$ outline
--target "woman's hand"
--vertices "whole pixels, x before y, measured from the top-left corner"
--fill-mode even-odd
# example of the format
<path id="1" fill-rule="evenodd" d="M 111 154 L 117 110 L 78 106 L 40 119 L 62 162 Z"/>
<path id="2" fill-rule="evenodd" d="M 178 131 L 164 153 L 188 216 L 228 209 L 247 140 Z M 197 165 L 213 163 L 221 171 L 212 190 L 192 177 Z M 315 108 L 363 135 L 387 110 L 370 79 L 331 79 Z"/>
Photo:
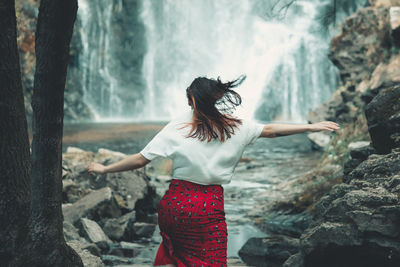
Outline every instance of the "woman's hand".
<path id="1" fill-rule="evenodd" d="M 99 174 L 104 174 L 108 171 L 106 171 L 106 166 L 103 165 L 98 163 L 92 162 L 91 162 L 88 167 L 87 170 L 89 173 L 92 172 Z"/>
<path id="2" fill-rule="evenodd" d="M 324 131 L 328 131 L 332 132 L 332 131 L 340 129 L 339 125 L 337 123 L 330 121 L 323 121 L 321 122 L 310 124 L 310 131 L 313 132 Z"/>

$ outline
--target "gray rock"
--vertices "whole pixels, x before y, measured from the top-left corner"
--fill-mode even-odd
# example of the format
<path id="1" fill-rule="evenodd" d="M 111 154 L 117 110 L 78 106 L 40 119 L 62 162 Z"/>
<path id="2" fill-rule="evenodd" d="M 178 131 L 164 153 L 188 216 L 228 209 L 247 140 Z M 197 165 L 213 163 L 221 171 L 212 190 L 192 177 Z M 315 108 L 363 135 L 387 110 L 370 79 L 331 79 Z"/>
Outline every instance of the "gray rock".
<path id="1" fill-rule="evenodd" d="M 352 150 L 363 148 L 369 146 L 370 142 L 368 141 L 355 141 L 357 142 L 353 142 L 349 143 L 348 147 L 351 151 Z"/>
<path id="2" fill-rule="evenodd" d="M 142 238 L 140 237 L 148 238 L 152 236 L 155 230 L 156 226 L 156 225 L 152 223 L 140 222 L 135 222 L 133 226 L 133 231 L 136 238 Z"/>
<path id="3" fill-rule="evenodd" d="M 81 258 L 83 263 L 85 267 L 103 267 L 105 266 L 103 262 L 100 257 L 95 256 L 88 251 L 88 250 L 83 248 L 83 247 L 79 241 L 74 240 L 74 241 L 67 242 L 68 245 L 76 251 Z"/>
<path id="4" fill-rule="evenodd" d="M 302 267 L 304 266 L 303 257 L 300 252 L 295 254 L 294 254 L 289 257 L 284 263 L 282 266 L 283 267 Z"/>
<path id="5" fill-rule="evenodd" d="M 135 221 L 136 220 L 135 215 L 135 211 L 132 211 L 118 218 L 115 218 L 107 219 L 105 223 L 104 224 L 103 229 L 107 236 L 114 240 L 119 241 L 124 240 L 129 241 L 133 239 L 133 230 L 132 228 Z"/>
<path id="6" fill-rule="evenodd" d="M 361 244 L 361 238 L 358 231 L 353 227 L 347 224 L 340 223 L 334 222 L 325 222 L 315 227 L 307 229 L 301 237 L 300 242 L 303 252 L 310 253 L 313 249 L 327 246 L 329 244 L 334 244 L 338 246 L 352 246 Z"/>
<path id="7" fill-rule="evenodd" d="M 268 211 L 268 214 L 263 218 L 263 222 L 260 226 L 261 229 L 269 233 L 285 235 L 293 237 L 300 237 L 301 233 L 308 227 L 311 220 L 311 217 L 307 211 L 304 211 L 300 213 L 289 213 L 285 211 Z"/>
<path id="8" fill-rule="evenodd" d="M 328 145 L 330 141 L 330 135 L 323 132 L 311 132 L 313 133 L 308 133 L 307 136 L 312 142 L 315 149 L 322 149 Z"/>
<path id="9" fill-rule="evenodd" d="M 376 153 L 376 151 L 372 146 L 368 145 L 367 146 L 363 146 L 355 148 L 351 148 L 350 153 L 351 158 L 354 159 L 360 159 L 361 161 L 365 160 L 372 154 Z"/>
<path id="10" fill-rule="evenodd" d="M 85 249 L 89 251 L 91 253 L 96 256 L 101 257 L 101 250 L 97 245 L 93 243 L 90 243 L 86 245 L 85 244 L 84 249 Z"/>
<path id="11" fill-rule="evenodd" d="M 101 260 L 108 266 L 120 265 L 133 264 L 135 263 L 136 259 L 132 258 L 133 257 L 128 257 L 113 255 L 108 254 L 106 255 L 102 255 Z"/>
<path id="12" fill-rule="evenodd" d="M 392 33 L 392 37 L 394 41 L 397 46 L 400 46 L 400 7 L 396 6 L 392 6 L 391 8 L 390 6 L 390 21 Z"/>
<path id="13" fill-rule="evenodd" d="M 99 190 L 94 191 L 87 195 L 83 198 L 76 202 L 71 205 L 63 206 L 63 210 L 64 220 L 73 224 L 75 224 L 79 219 L 83 217 L 87 217 L 96 221 L 104 217 L 119 217 L 121 214 L 121 212 L 113 197 L 111 189 L 108 186 Z"/>
<path id="14" fill-rule="evenodd" d="M 299 239 L 281 235 L 274 235 L 274 236 L 263 238 L 250 238 L 239 251 L 239 255 L 246 264 L 253 266 L 264 266 L 273 267 L 282 266 L 283 263 L 290 255 L 298 252 L 299 243 Z"/>
<path id="15" fill-rule="evenodd" d="M 373 154 L 370 156 L 353 170 L 348 175 L 344 176 L 343 181 L 347 183 L 354 179 L 367 179 L 372 181 L 377 178 L 386 178 L 395 175 L 400 172 L 400 152 L 396 152 L 386 155 L 379 155 Z"/>
<path id="16" fill-rule="evenodd" d="M 377 152 L 382 154 L 391 152 L 392 149 L 396 147 L 400 147 L 400 141 L 396 137 L 400 131 L 400 85 L 397 85 L 381 90 L 366 107 L 365 113 L 367 118 L 368 128 L 370 134 L 373 147 L 377 150 Z"/>
<path id="17" fill-rule="evenodd" d="M 64 221 L 63 224 L 63 229 L 64 237 L 67 242 L 74 240 L 76 240 L 80 242 L 82 244 L 86 244 L 87 242 L 84 238 L 79 235 L 79 229 L 78 229 L 73 225 L 67 221 Z"/>
<path id="18" fill-rule="evenodd" d="M 101 228 L 96 222 L 86 218 L 81 218 L 80 221 L 80 229 L 82 233 L 82 235 L 86 237 L 89 241 L 93 243 L 105 241 L 106 242 L 111 242 L 111 241 L 105 234 Z"/>

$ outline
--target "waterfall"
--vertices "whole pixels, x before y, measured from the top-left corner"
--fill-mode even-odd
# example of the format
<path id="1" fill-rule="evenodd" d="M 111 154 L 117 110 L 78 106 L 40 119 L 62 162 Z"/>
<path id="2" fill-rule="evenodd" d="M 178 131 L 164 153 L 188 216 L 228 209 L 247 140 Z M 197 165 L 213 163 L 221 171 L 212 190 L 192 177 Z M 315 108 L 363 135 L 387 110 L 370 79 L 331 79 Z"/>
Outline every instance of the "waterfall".
<path id="1" fill-rule="evenodd" d="M 304 122 L 306 113 L 328 99 L 337 86 L 338 78 L 337 70 L 327 57 L 330 39 L 335 32 L 325 32 L 319 29 L 321 23 L 318 19 L 331 0 L 297 0 L 285 10 L 284 6 L 291 1 L 280 0 L 278 6 L 266 0 L 204 0 L 200 1 L 178 0 L 165 0 L 161 1 L 141 0 L 133 7 L 127 5 L 133 1 L 122 0 L 116 1 L 99 0 L 95 1 L 81 0 L 78 16 L 82 22 L 81 31 L 83 47 L 81 53 L 83 76 L 84 100 L 97 115 L 97 120 L 168 120 L 181 110 L 188 109 L 185 90 L 196 77 L 203 76 L 214 78 L 220 76 L 223 81 L 232 80 L 244 73 L 248 78 L 236 89 L 243 99 L 242 106 L 237 108 L 236 115 L 270 121 L 276 120 Z M 341 20 L 364 4 L 366 0 L 360 1 L 345 10 L 338 10 L 337 18 Z M 133 56 L 128 56 L 128 51 L 117 53 L 118 46 L 123 46 L 125 35 L 130 35 L 132 41 L 129 49 L 137 53 Z M 124 21 L 123 31 L 116 32 L 115 27 L 121 24 L 121 18 L 130 17 L 134 21 Z M 130 27 L 129 22 L 135 25 Z"/>
<path id="2" fill-rule="evenodd" d="M 327 100 L 336 88 L 338 77 L 336 69 L 327 57 L 330 37 L 316 27 L 318 23 L 317 19 L 324 7 L 332 1 L 312 0 L 298 0 L 289 7 L 284 17 L 266 17 L 272 6 L 268 1 L 243 0 L 239 1 L 223 0 L 208 0 L 198 1 L 176 0 L 155 1 L 144 0 L 141 17 L 145 25 L 148 50 L 144 63 L 143 72 L 147 85 L 146 105 L 141 116 L 146 116 L 150 119 L 162 118 L 167 119 L 176 112 L 187 107 L 185 89 L 197 75 L 213 78 L 220 76 L 224 80 L 234 79 L 243 73 L 247 75 L 246 81 L 237 89 L 243 99 L 242 107 L 237 112 L 240 116 L 269 120 L 304 121 L 307 113 L 322 102 Z"/>
<path id="3" fill-rule="evenodd" d="M 92 1 L 88 0 L 79 0 L 77 33 L 73 34 L 78 34 L 82 44 L 79 57 L 79 68 L 81 72 L 81 85 L 83 92 L 83 100 L 95 116 L 95 121 L 116 121 L 131 120 L 144 106 L 144 87 L 140 69 L 145 51 L 141 36 L 143 26 L 137 20 L 138 7 L 135 2 L 121 0 L 117 1 L 101 0 Z"/>

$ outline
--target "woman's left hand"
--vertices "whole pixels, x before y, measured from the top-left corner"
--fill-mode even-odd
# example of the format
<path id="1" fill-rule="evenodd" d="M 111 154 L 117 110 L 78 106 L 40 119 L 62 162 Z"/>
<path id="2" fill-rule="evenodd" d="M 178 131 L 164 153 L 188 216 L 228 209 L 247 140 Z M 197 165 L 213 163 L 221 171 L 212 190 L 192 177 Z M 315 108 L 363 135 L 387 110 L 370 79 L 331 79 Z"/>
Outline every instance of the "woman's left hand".
<path id="1" fill-rule="evenodd" d="M 105 174 L 106 172 L 106 166 L 103 165 L 98 163 L 92 162 L 91 162 L 88 167 L 87 170 L 89 173 L 92 172 L 99 174 Z"/>
<path id="2" fill-rule="evenodd" d="M 330 121 L 321 121 L 323 122 L 314 123 L 310 125 L 310 131 L 313 132 L 324 131 L 328 131 L 332 132 L 332 131 L 340 129 L 339 125 L 337 123 Z"/>

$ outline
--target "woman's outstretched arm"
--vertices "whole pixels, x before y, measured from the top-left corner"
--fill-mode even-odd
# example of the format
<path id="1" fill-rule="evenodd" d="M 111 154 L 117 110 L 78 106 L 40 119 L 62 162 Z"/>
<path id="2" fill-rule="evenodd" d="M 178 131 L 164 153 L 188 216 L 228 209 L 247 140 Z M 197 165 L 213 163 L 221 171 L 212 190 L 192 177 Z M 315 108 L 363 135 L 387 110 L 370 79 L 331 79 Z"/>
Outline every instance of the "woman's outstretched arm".
<path id="1" fill-rule="evenodd" d="M 306 132 L 331 131 L 331 132 L 340 128 L 338 124 L 334 122 L 330 121 L 323 121 L 318 123 L 308 124 L 283 124 L 273 123 L 265 125 L 261 134 L 260 137 L 266 137 L 270 138 L 289 135 L 301 133 Z"/>
<path id="2" fill-rule="evenodd" d="M 102 174 L 114 172 L 118 172 L 131 170 L 140 168 L 144 166 L 150 162 L 150 160 L 149 160 L 144 157 L 139 153 L 138 153 L 131 155 L 119 161 L 109 165 L 105 166 L 101 164 L 93 162 L 90 163 L 87 170 L 88 172 L 92 172 L 100 174 Z"/>

